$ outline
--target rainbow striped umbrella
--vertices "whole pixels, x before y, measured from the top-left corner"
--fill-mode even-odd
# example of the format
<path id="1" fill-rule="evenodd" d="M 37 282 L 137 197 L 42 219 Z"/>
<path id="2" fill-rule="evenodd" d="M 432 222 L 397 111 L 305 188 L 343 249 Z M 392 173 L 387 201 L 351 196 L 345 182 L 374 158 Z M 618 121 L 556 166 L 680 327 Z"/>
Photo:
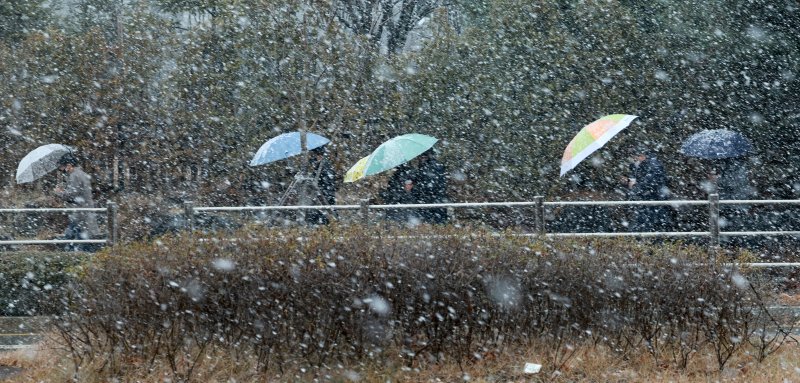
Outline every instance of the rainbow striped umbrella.
<path id="1" fill-rule="evenodd" d="M 565 150 L 562 158 L 560 176 L 572 169 L 579 163 L 608 142 L 613 137 L 629 125 L 637 116 L 633 115 L 617 114 L 613 114 L 601 118 L 584 127 L 572 140 L 568 145 Z"/>

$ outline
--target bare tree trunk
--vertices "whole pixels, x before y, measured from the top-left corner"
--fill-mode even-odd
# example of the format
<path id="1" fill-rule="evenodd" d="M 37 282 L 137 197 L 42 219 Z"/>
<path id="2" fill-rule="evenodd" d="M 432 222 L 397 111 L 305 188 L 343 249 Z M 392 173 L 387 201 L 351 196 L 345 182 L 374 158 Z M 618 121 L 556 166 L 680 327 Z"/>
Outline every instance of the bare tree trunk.
<path id="1" fill-rule="evenodd" d="M 119 177 L 120 179 L 119 170 L 119 158 L 117 154 L 115 153 L 113 157 L 112 164 L 112 187 L 113 191 L 118 191 L 119 189 Z"/>
<path id="2" fill-rule="evenodd" d="M 187 164 L 185 170 L 184 179 L 190 183 L 191 183 L 192 179 L 192 168 L 191 164 Z"/>
<path id="3" fill-rule="evenodd" d="M 129 165 L 126 161 L 122 161 L 122 165 L 124 172 L 124 182 L 125 188 L 130 190 L 131 182 L 131 170 Z"/>

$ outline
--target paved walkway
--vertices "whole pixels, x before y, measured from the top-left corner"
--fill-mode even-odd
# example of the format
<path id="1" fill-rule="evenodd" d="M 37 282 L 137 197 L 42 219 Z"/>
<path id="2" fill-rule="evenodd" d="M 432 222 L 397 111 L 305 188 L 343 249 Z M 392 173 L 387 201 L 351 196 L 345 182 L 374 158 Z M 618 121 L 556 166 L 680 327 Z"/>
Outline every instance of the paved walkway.
<path id="1" fill-rule="evenodd" d="M 47 325 L 49 318 L 45 317 L 0 317 L 0 353 L 21 349 L 29 348 L 41 339 L 40 333 Z M 23 368 L 0 365 L 0 382 L 21 372 Z"/>
<path id="2" fill-rule="evenodd" d="M 23 370 L 20 368 L 16 367 L 0 366 L 0 381 L 13 376 L 21 372 Z"/>
<path id="3" fill-rule="evenodd" d="M 40 334 L 47 325 L 49 321 L 49 317 L 0 317 L 0 350 L 10 350 L 28 347 L 41 339 Z"/>

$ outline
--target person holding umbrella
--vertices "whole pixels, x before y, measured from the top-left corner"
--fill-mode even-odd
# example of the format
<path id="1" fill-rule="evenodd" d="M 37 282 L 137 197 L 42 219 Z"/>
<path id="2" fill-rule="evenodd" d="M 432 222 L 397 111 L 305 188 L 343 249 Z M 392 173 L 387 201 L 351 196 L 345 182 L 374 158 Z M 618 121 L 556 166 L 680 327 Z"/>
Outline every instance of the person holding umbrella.
<path id="1" fill-rule="evenodd" d="M 433 158 L 432 148 L 438 139 L 423 134 L 411 133 L 394 137 L 381 144 L 369 155 L 362 158 L 347 171 L 343 182 L 352 182 L 396 168 L 385 190 L 380 194 L 385 204 L 445 203 L 446 195 L 446 179 L 444 167 Z M 395 209 L 387 210 L 387 218 L 403 222 L 418 220 L 430 223 L 444 223 L 447 219 L 446 210 L 437 208 L 435 209 L 418 209 L 414 212 L 407 209 Z"/>
<path id="2" fill-rule="evenodd" d="M 684 155 L 701 159 L 705 161 L 709 167 L 707 192 L 710 194 L 717 193 L 720 200 L 745 200 L 753 197 L 756 193 L 750 182 L 745 157 L 755 152 L 751 141 L 739 132 L 726 129 L 713 129 L 698 132 L 690 136 L 683 142 L 680 151 Z M 720 216 L 725 218 L 723 225 L 729 230 L 744 229 L 744 218 L 748 213 L 748 205 L 723 205 L 720 209 Z"/>
<path id="3" fill-rule="evenodd" d="M 64 173 L 67 177 L 67 181 L 65 186 L 60 186 L 55 189 L 55 196 L 64 201 L 67 207 L 86 208 L 95 208 L 92 194 L 91 179 L 89 175 L 83 171 L 74 155 L 67 153 L 60 158 L 58 162 L 58 169 Z M 68 217 L 69 222 L 64 234 L 64 239 L 90 239 L 95 237 L 99 234 L 99 230 L 95 214 L 90 212 L 73 212 Z M 87 247 L 77 246 L 69 246 L 69 250 L 87 250 Z"/>
<path id="4" fill-rule="evenodd" d="M 303 160 L 302 169 L 298 172 L 281 197 L 278 204 L 283 205 L 293 197 L 299 205 L 335 205 L 336 186 L 335 181 L 336 176 L 331 163 L 327 160 L 325 146 L 331 142 L 325 137 L 309 132 L 296 131 L 281 134 L 266 141 L 258 150 L 250 162 L 250 166 L 259 166 L 272 163 L 305 154 L 308 158 Z M 328 214 L 322 210 L 309 210 L 301 212 L 298 220 L 312 225 L 325 224 L 329 223 Z"/>

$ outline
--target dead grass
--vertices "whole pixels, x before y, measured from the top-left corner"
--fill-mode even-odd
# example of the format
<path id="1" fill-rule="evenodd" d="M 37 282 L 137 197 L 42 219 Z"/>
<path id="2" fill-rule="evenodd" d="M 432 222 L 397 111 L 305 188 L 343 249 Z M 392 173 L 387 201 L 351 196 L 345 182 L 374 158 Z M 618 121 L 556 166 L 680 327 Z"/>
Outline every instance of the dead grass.
<path id="1" fill-rule="evenodd" d="M 575 348 L 572 358 L 557 372 L 550 362 L 553 357 L 551 347 L 537 346 L 505 350 L 501 353 L 487 355 L 482 359 L 460 364 L 452 362 L 423 362 L 412 368 L 405 367 L 400 359 L 366 361 L 353 366 L 331 365 L 316 369 L 300 369 L 257 373 L 256 362 L 248 359 L 232 360 L 227 352 L 216 352 L 206 355 L 207 361 L 194 377 L 194 382 L 365 382 L 396 382 L 419 383 L 468 381 L 477 383 L 514 382 L 650 382 L 658 383 L 731 382 L 767 383 L 800 381 L 800 348 L 795 340 L 786 344 L 772 357 L 760 364 L 746 352 L 737 354 L 726 369 L 719 372 L 711 350 L 704 350 L 692 360 L 686 369 L 677 369 L 666 363 L 656 363 L 649 354 L 642 352 L 625 359 L 601 346 L 584 345 Z M 126 360 L 129 367 L 124 376 L 109 376 L 103 373 L 100 365 L 85 366 L 76 373 L 68 354 L 61 351 L 51 342 L 44 342 L 37 349 L 0 353 L 0 365 L 24 368 L 22 373 L 5 381 L 12 383 L 47 383 L 74 382 L 97 383 L 113 381 L 150 383 L 176 381 L 167 366 L 156 365 L 149 369 L 141 360 Z M 542 372 L 534 375 L 525 375 L 522 370 L 526 362 L 543 364 Z"/>

